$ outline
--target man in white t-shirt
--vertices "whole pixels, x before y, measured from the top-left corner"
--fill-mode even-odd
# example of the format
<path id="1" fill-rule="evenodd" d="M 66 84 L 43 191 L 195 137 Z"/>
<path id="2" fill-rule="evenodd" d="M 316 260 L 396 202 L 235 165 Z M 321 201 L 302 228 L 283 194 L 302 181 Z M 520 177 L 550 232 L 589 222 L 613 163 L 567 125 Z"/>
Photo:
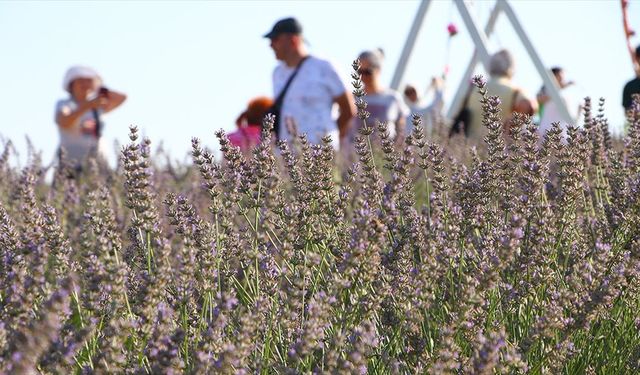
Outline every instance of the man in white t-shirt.
<path id="1" fill-rule="evenodd" d="M 320 143 L 323 136 L 328 135 L 332 136 L 334 148 L 339 148 L 339 142 L 347 136 L 351 120 L 355 113 L 355 108 L 349 92 L 333 66 L 329 61 L 312 56 L 307 53 L 304 43 L 301 24 L 295 18 L 288 18 L 278 21 L 264 37 L 271 40 L 270 45 L 274 52 L 276 59 L 282 62 L 274 69 L 273 77 L 274 102 L 279 96 L 289 80 L 299 66 L 299 70 L 293 78 L 286 91 L 282 103 L 276 125 L 280 129 L 279 134 L 281 139 L 291 139 L 288 129 L 288 123 L 294 124 L 298 134 L 307 133 L 308 140 L 313 143 Z M 332 110 L 334 103 L 338 105 L 339 113 L 337 119 L 332 118 Z"/>

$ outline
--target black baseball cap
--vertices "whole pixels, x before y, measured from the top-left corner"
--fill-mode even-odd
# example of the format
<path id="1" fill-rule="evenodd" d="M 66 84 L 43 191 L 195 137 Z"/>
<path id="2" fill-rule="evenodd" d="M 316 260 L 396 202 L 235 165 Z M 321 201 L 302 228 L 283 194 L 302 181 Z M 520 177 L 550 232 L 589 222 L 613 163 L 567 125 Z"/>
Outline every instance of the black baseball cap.
<path id="1" fill-rule="evenodd" d="M 282 19 L 276 22 L 270 32 L 264 35 L 265 38 L 271 39 L 279 35 L 284 33 L 297 34 L 302 34 L 302 26 L 298 20 L 292 17 L 288 18 Z"/>

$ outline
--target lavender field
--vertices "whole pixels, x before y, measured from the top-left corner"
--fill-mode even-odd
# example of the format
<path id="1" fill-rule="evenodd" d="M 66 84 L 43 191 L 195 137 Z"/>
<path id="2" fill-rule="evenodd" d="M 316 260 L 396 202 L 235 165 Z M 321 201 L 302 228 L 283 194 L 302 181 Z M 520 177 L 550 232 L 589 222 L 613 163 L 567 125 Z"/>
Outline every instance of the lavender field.
<path id="1" fill-rule="evenodd" d="M 640 372 L 639 265 L 640 261 L 640 106 L 637 102 L 625 139 L 611 139 L 600 107 L 587 102 L 583 129 L 569 128 L 564 142 L 559 125 L 539 140 L 535 126 L 525 116 L 515 118 L 510 136 L 503 134 L 497 99 L 484 96 L 485 124 L 490 130 L 484 144 L 474 148 L 463 139 L 436 134 L 427 138 L 418 122 L 403 144 L 394 144 L 383 125 L 368 124 L 362 88 L 356 76 L 354 84 L 359 116 L 365 121 L 351 158 L 335 154 L 330 143 L 310 146 L 303 137 L 291 144 L 281 143 L 274 150 L 269 130 L 263 132 L 263 142 L 249 155 L 243 155 L 218 131 L 222 154 L 219 159 L 193 139 L 193 165 L 159 164 L 148 139 L 140 139 L 134 126 L 115 171 L 90 161 L 79 179 L 70 179 L 67 165 L 56 169 L 52 183 L 45 182 L 43 166 L 35 155 L 22 171 L 12 167 L 10 144 L 0 158 L 0 373 L 272 374 L 426 374 L 627 374 Z"/>

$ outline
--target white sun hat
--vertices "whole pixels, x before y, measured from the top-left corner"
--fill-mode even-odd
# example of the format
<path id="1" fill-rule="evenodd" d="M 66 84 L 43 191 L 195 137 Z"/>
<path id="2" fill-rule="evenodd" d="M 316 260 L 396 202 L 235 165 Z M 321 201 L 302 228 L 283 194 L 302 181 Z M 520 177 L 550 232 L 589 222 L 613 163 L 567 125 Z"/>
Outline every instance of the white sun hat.
<path id="1" fill-rule="evenodd" d="M 102 85 L 102 79 L 98 73 L 93 69 L 89 67 L 77 65 L 72 67 L 68 69 L 64 77 L 63 84 L 63 88 L 65 91 L 70 92 L 70 86 L 73 81 L 80 78 L 86 78 L 93 79 L 96 88 Z"/>

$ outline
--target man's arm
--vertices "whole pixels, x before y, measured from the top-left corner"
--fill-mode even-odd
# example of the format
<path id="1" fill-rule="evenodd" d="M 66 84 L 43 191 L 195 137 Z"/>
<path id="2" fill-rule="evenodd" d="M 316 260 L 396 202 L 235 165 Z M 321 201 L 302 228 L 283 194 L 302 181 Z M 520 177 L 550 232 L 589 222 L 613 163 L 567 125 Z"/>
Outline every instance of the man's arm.
<path id="1" fill-rule="evenodd" d="M 529 97 L 521 90 L 519 90 L 513 110 L 516 112 L 532 115 L 538 112 L 538 104 L 537 100 Z"/>
<path id="2" fill-rule="evenodd" d="M 60 127 L 64 129 L 68 129 L 72 127 L 84 113 L 90 110 L 99 108 L 105 102 L 105 98 L 98 98 L 85 102 L 79 105 L 77 109 L 73 112 L 67 105 L 57 110 L 56 115 L 56 122 Z"/>
<path id="3" fill-rule="evenodd" d="M 348 134 L 352 119 L 355 115 L 355 105 L 352 99 L 351 92 L 345 91 L 344 93 L 334 98 L 334 102 L 338 104 L 339 108 L 339 116 L 337 120 L 337 125 L 338 125 L 340 141 L 342 141 Z"/>
<path id="4" fill-rule="evenodd" d="M 118 107 L 126 100 L 127 96 L 123 93 L 115 91 L 109 90 L 106 95 L 106 103 L 102 107 L 104 113 L 109 112 Z"/>
<path id="5" fill-rule="evenodd" d="M 121 105 L 126 99 L 126 95 L 122 93 L 113 91 L 109 91 L 106 95 L 99 96 L 89 101 L 82 103 L 75 111 L 71 111 L 68 107 L 64 107 L 57 111 L 56 116 L 56 123 L 61 127 L 65 129 L 71 128 L 76 121 L 86 112 L 93 109 L 101 109 L 105 113 L 109 112 Z"/>

